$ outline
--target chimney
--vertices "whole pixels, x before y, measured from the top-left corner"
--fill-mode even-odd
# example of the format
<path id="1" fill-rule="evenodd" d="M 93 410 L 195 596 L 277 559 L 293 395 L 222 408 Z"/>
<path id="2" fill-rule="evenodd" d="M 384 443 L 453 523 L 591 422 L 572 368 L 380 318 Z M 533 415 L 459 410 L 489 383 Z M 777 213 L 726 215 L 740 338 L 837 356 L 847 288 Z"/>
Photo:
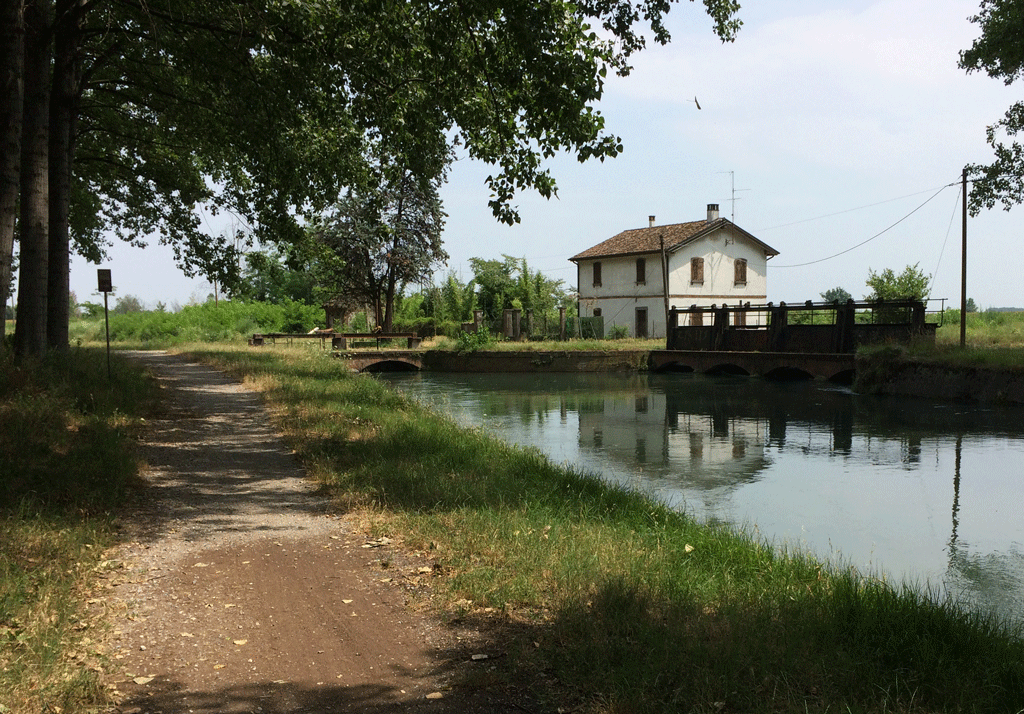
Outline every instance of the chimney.
<path id="1" fill-rule="evenodd" d="M 653 228 L 655 225 L 655 218 L 657 218 L 653 215 L 649 215 L 649 227 Z"/>
<path id="2" fill-rule="evenodd" d="M 707 222 L 710 223 L 719 219 L 719 204 L 707 204 Z"/>

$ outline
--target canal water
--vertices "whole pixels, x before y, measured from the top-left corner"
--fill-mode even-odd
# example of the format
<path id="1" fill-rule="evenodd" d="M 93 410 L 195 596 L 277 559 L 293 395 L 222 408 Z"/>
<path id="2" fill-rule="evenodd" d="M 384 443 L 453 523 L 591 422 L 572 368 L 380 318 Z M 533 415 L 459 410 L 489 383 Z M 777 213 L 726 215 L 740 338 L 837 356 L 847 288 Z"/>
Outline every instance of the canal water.
<path id="1" fill-rule="evenodd" d="M 381 375 L 407 393 L 467 425 L 481 426 L 507 441 L 538 448 L 554 460 L 647 493 L 702 520 L 727 523 L 777 545 L 805 549 L 826 560 L 894 581 L 911 583 L 936 595 L 951 595 L 967 606 L 1024 622 L 1024 408 L 864 396 L 821 382 L 770 382 L 754 378 L 674 374 L 500 375 L 400 373 Z"/>

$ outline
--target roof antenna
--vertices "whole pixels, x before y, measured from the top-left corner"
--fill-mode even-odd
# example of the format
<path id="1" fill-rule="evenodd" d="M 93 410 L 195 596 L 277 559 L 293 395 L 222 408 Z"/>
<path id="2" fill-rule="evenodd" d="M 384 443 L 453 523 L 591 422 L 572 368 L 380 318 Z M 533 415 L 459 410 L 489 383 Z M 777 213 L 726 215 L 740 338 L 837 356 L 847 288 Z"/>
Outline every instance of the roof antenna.
<path id="1" fill-rule="evenodd" d="M 735 189 L 734 171 L 717 172 L 720 174 L 728 173 L 731 178 L 731 199 L 730 199 L 732 207 L 730 220 L 735 224 L 735 202 L 741 199 L 737 199 L 736 194 L 737 191 L 748 191 L 752 189 Z"/>

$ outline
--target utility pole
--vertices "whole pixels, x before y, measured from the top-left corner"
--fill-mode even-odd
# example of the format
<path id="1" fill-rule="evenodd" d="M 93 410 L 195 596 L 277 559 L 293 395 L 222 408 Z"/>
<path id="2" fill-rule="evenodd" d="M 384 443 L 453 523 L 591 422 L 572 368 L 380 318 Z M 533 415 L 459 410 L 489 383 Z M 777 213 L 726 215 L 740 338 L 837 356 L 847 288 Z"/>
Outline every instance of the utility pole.
<path id="1" fill-rule="evenodd" d="M 968 202 L 967 168 L 964 166 L 962 174 L 962 246 L 960 326 L 960 347 L 964 349 L 966 342 L 967 298 L 967 236 Z"/>

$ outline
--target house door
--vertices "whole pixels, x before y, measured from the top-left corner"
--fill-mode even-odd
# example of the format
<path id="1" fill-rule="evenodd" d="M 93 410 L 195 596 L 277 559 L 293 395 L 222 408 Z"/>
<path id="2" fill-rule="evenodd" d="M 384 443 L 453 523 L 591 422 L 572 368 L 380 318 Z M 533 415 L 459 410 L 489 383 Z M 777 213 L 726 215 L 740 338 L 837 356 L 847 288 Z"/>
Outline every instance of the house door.
<path id="1" fill-rule="evenodd" d="M 635 323 L 634 336 L 639 339 L 644 339 L 648 338 L 648 311 L 646 307 L 638 307 L 635 311 Z"/>

